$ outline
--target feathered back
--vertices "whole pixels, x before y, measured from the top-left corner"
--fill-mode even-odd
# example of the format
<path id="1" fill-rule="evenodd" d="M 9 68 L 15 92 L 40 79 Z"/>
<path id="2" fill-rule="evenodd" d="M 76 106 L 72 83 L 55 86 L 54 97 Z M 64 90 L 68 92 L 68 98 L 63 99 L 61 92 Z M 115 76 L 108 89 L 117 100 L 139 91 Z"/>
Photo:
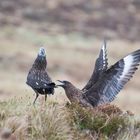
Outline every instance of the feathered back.
<path id="1" fill-rule="evenodd" d="M 32 69 L 41 70 L 45 70 L 47 65 L 46 56 L 42 56 L 44 57 L 38 55 L 35 61 L 34 62 L 33 67 L 32 65 Z"/>

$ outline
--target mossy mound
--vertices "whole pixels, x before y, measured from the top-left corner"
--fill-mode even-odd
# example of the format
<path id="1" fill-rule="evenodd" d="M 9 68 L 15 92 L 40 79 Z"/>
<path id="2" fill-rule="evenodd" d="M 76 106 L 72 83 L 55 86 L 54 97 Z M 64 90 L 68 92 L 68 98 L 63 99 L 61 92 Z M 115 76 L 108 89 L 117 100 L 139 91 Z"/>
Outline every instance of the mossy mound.
<path id="1" fill-rule="evenodd" d="M 134 115 L 131 113 L 127 111 L 128 112 L 123 112 L 122 110 L 117 107 L 113 105 L 109 105 L 109 104 L 93 108 L 92 109 L 90 108 L 81 107 L 80 105 L 76 104 L 72 104 L 67 106 L 69 110 L 72 122 L 76 127 L 79 130 L 85 132 L 83 131 L 90 133 L 90 136 L 94 138 L 95 137 L 99 139 L 106 139 L 121 140 L 121 137 L 123 140 L 125 136 L 126 139 L 134 139 L 138 133 L 139 132 L 140 134 L 140 125 L 137 124 L 139 124 L 135 119 Z"/>

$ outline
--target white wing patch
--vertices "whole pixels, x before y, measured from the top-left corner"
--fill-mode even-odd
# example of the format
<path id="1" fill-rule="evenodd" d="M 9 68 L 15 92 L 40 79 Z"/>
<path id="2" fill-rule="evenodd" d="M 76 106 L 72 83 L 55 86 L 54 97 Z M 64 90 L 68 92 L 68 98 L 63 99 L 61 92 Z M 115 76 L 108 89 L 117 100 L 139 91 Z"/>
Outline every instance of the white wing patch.
<path id="1" fill-rule="evenodd" d="M 129 72 L 129 71 L 131 68 L 133 64 L 133 56 L 131 55 L 129 55 L 123 59 L 124 61 L 124 67 L 121 77 L 120 75 L 120 80 L 122 80 Z"/>
<path id="2" fill-rule="evenodd" d="M 39 85 L 38 81 L 37 83 L 36 81 L 36 85 Z"/>
<path id="3" fill-rule="evenodd" d="M 107 66 L 106 65 L 106 46 L 105 41 L 102 47 L 103 55 L 103 67 Z"/>

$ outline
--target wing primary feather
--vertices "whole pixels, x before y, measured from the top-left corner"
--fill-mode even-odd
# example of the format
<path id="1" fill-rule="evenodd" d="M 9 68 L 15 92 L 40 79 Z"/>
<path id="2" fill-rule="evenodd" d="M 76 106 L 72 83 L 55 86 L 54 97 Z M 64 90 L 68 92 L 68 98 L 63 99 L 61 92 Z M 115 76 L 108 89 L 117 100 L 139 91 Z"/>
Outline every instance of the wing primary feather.
<path id="1" fill-rule="evenodd" d="M 103 73 L 107 70 L 108 64 L 107 54 L 106 45 L 106 41 L 104 40 L 103 44 L 100 51 L 99 56 L 96 61 L 95 63 L 95 67 L 90 79 L 86 85 L 82 90 L 85 91 L 83 90 L 87 90 L 93 86 L 91 85 L 94 85 L 100 78 Z"/>

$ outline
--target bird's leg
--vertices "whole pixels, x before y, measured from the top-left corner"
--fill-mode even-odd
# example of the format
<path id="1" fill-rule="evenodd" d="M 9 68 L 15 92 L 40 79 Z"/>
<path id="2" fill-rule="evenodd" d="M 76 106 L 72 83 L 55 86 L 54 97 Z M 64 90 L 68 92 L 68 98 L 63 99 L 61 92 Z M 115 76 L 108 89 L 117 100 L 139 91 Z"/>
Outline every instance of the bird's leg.
<path id="1" fill-rule="evenodd" d="M 47 94 L 45 94 L 45 103 L 47 99 Z"/>
<path id="2" fill-rule="evenodd" d="M 34 105 L 39 95 L 36 91 L 36 97 L 33 103 Z"/>

